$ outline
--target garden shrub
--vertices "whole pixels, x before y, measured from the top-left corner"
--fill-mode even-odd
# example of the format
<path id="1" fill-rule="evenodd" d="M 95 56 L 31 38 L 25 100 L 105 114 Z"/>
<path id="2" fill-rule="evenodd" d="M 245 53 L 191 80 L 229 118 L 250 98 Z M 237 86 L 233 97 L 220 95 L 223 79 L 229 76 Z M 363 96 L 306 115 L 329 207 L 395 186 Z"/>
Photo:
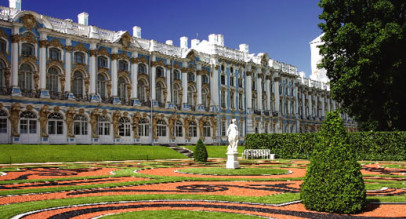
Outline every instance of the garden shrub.
<path id="1" fill-rule="evenodd" d="M 207 162 L 208 154 L 206 148 L 206 147 L 201 139 L 199 139 L 196 145 L 196 147 L 194 152 L 193 154 L 195 163 L 196 162 Z"/>
<path id="2" fill-rule="evenodd" d="M 305 179 L 301 187 L 301 198 L 303 203 L 307 209 L 318 211 L 340 213 L 354 213 L 361 212 L 365 206 L 366 202 L 366 192 L 364 183 L 361 172 L 361 166 L 357 161 L 353 149 L 349 145 L 349 140 L 340 116 L 337 112 L 332 112 L 327 115 L 327 120 L 323 123 L 322 128 L 318 135 L 318 142 L 315 146 L 310 160 L 311 162 L 308 167 Z"/>

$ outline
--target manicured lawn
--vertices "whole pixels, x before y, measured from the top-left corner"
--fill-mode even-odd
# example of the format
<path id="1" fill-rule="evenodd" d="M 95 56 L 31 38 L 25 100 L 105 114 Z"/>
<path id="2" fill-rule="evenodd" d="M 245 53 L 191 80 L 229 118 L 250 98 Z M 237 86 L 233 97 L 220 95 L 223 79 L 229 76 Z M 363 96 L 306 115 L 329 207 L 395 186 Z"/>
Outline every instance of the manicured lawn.
<path id="1" fill-rule="evenodd" d="M 247 168 L 233 169 L 229 169 L 213 167 L 214 168 L 194 168 L 184 169 L 179 172 L 189 173 L 202 174 L 206 174 L 213 175 L 211 174 L 220 175 L 233 175 L 237 176 L 248 175 L 254 176 L 255 175 L 274 175 L 285 174 L 289 172 L 290 171 L 282 169 L 260 168 Z"/>
<path id="2" fill-rule="evenodd" d="M 162 146 L 151 146 L 129 145 L 0 145 L 0 163 L 15 163 L 48 162 L 61 162 L 84 161 L 97 161 L 120 160 L 142 160 L 165 159 L 182 159 L 187 157 L 169 148 Z"/>
<path id="3" fill-rule="evenodd" d="M 227 154 L 227 147 L 229 146 L 207 146 L 206 144 L 206 148 L 208 153 L 208 157 L 211 158 L 225 158 L 227 157 L 226 152 Z M 243 152 L 245 147 L 243 146 L 238 146 L 238 152 L 240 157 Z M 195 147 L 196 146 L 184 146 L 184 147 L 189 149 L 193 151 L 194 151 Z"/>
<path id="4" fill-rule="evenodd" d="M 104 217 L 102 218 L 109 219 L 129 219 L 138 218 L 159 219 L 165 218 L 178 219 L 191 218 L 198 219 L 210 219 L 214 218 L 231 219 L 256 219 L 261 217 L 252 216 L 240 214 L 228 213 L 213 212 L 201 211 L 193 211 L 171 210 L 161 210 L 159 211 L 140 211 L 123 213 Z"/>

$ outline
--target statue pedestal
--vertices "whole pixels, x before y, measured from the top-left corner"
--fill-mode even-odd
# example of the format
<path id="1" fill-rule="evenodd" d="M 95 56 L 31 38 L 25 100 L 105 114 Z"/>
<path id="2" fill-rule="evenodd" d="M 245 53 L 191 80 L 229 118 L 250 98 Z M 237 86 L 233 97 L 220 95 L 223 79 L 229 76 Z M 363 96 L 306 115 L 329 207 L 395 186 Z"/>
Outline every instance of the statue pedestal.
<path id="1" fill-rule="evenodd" d="M 240 168 L 240 165 L 237 159 L 238 157 L 238 152 L 227 152 L 226 155 L 227 153 L 227 157 L 226 168 L 229 169 L 236 169 Z"/>

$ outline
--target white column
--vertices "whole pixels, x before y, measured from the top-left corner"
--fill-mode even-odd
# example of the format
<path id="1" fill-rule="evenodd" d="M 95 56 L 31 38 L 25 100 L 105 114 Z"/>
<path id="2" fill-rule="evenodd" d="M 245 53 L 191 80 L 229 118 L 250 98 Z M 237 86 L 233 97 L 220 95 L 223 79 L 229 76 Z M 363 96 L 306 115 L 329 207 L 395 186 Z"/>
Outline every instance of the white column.
<path id="1" fill-rule="evenodd" d="M 40 78 L 40 82 L 39 86 L 41 91 L 46 89 L 46 48 L 44 44 L 42 44 L 40 48 L 40 63 L 39 68 Z M 47 40 L 47 33 L 43 32 L 40 32 L 40 40 Z"/>
<path id="2" fill-rule="evenodd" d="M 11 48 L 11 84 L 13 88 L 16 87 L 18 87 L 18 55 L 19 57 L 18 49 L 19 35 L 18 37 L 19 31 L 19 27 L 13 27 L 13 32 Z"/>
<path id="3" fill-rule="evenodd" d="M 257 99 L 258 109 L 259 111 L 263 110 L 262 101 L 262 76 L 259 76 L 258 74 L 257 85 L 257 94 L 258 98 Z"/>
<path id="4" fill-rule="evenodd" d="M 90 43 L 90 57 L 89 68 L 90 80 L 89 91 L 91 99 L 91 102 L 99 102 L 99 100 L 97 96 L 96 99 L 93 99 L 93 98 L 96 94 L 96 77 L 97 79 L 96 72 L 96 53 L 95 55 L 96 49 L 96 43 Z"/>
<path id="5" fill-rule="evenodd" d="M 325 117 L 325 97 L 322 97 L 321 100 L 322 107 L 322 111 L 320 117 Z"/>
<path id="6" fill-rule="evenodd" d="M 296 84 L 294 89 L 295 101 L 295 115 L 298 115 L 299 112 L 298 107 L 299 102 L 298 101 L 298 97 L 299 99 L 298 94 L 298 84 Z"/>
<path id="7" fill-rule="evenodd" d="M 267 99 L 266 97 L 267 110 L 271 110 L 271 97 L 270 86 L 271 88 L 270 83 L 270 79 L 269 77 L 271 76 L 267 76 L 266 81 L 266 91 Z"/>
<path id="8" fill-rule="evenodd" d="M 132 86 L 131 99 L 137 99 L 137 94 L 138 76 L 138 63 L 136 63 L 134 59 L 139 55 L 135 52 L 132 53 L 131 66 L 131 74 Z"/>
<path id="9" fill-rule="evenodd" d="M 305 97 L 305 93 L 302 89 L 302 98 L 301 96 L 302 100 L 302 112 L 301 112 L 304 118 L 305 116 L 306 118 L 306 111 L 305 104 L 306 98 Z"/>
<path id="10" fill-rule="evenodd" d="M 71 43 L 71 39 L 66 39 L 66 47 L 67 45 L 65 56 L 65 92 L 70 93 L 71 91 L 71 72 L 72 68 L 71 63 Z"/>
<path id="11" fill-rule="evenodd" d="M 317 118 L 319 118 L 318 104 L 319 98 L 317 95 L 317 93 L 314 97 L 315 101 L 315 109 L 314 116 Z"/>
<path id="12" fill-rule="evenodd" d="M 111 71 L 111 83 L 112 81 L 111 89 L 112 89 L 111 93 L 113 98 L 116 98 L 118 90 L 117 91 L 118 82 L 117 61 L 118 57 L 117 56 L 118 49 L 115 47 L 113 47 L 112 50 L 112 54 Z"/>
<path id="13" fill-rule="evenodd" d="M 308 94 L 309 109 L 309 115 L 312 116 L 313 116 L 312 105 L 312 96 L 310 90 Z"/>
<path id="14" fill-rule="evenodd" d="M 210 94 L 211 98 L 210 103 L 211 111 L 213 111 L 214 107 L 218 107 L 219 105 L 218 96 L 219 98 L 219 91 L 218 80 L 219 82 L 218 75 L 219 77 L 218 71 L 220 71 L 216 69 L 215 66 L 212 65 L 211 69 L 210 78 Z M 213 130 L 216 131 L 218 130 Z"/>
<path id="15" fill-rule="evenodd" d="M 275 78 L 274 87 L 273 85 L 274 89 L 275 103 L 275 107 L 274 111 L 279 112 L 280 107 L 279 104 L 280 106 L 280 101 L 279 86 L 279 82 L 280 78 L 278 77 Z"/>
<path id="16" fill-rule="evenodd" d="M 197 104 L 199 107 L 202 103 L 202 77 L 200 71 L 200 69 L 197 74 Z"/>
<path id="17" fill-rule="evenodd" d="M 327 105 L 327 112 L 330 112 L 331 110 L 331 105 L 330 107 L 331 102 L 331 98 L 330 97 L 326 97 Z"/>
<path id="18" fill-rule="evenodd" d="M 151 89 L 152 101 L 156 101 L 156 88 L 155 90 L 156 82 L 156 68 L 157 67 L 153 66 L 151 68 L 151 86 L 152 84 Z"/>
<path id="19" fill-rule="evenodd" d="M 171 81 L 172 75 L 172 70 L 173 72 L 172 68 L 166 68 L 166 78 L 167 84 L 166 82 L 167 86 L 167 97 L 166 101 L 167 103 L 171 103 L 172 97 L 172 87 L 171 89 L 172 85 Z M 170 62 L 169 59 L 167 64 L 170 65 Z"/>
<path id="20" fill-rule="evenodd" d="M 183 92 L 182 99 L 182 103 L 185 104 L 187 103 L 187 72 L 183 72 L 182 70 L 182 84 Z"/>
<path id="21" fill-rule="evenodd" d="M 252 109 L 252 78 L 251 74 L 253 73 L 247 73 L 246 80 L 246 100 L 247 110 Z"/>

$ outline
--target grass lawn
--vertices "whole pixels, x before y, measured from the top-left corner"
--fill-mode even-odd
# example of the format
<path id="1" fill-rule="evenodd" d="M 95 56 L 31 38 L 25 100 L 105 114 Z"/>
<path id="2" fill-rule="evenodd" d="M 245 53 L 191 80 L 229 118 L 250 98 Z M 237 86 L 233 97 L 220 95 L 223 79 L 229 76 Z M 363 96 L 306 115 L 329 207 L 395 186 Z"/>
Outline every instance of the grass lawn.
<path id="1" fill-rule="evenodd" d="M 211 158 L 227 158 L 226 151 L 227 153 L 227 147 L 229 146 L 207 146 L 206 144 L 206 148 L 208 153 L 208 157 Z M 243 152 L 245 147 L 243 146 L 238 146 L 238 152 L 240 157 Z M 195 146 L 184 146 L 184 147 L 193 151 L 195 150 Z"/>
<path id="2" fill-rule="evenodd" d="M 187 157 L 167 147 L 161 146 L 122 145 L 0 145 L 0 163 L 9 163 L 60 162 L 87 161 L 97 161 L 120 160 L 142 160 L 165 159 L 182 159 Z"/>

